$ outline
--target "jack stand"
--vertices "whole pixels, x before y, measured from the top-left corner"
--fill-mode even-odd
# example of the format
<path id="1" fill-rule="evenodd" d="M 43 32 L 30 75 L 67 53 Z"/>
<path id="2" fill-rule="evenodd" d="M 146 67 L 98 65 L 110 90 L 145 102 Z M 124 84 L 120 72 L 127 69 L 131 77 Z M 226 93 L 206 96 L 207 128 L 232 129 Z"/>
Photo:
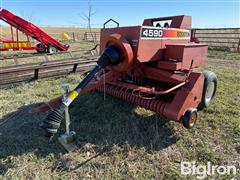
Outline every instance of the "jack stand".
<path id="1" fill-rule="evenodd" d="M 76 150 L 77 148 L 76 143 L 75 145 L 76 137 L 76 133 L 74 131 L 70 131 L 70 120 L 69 109 L 70 108 L 66 107 L 65 112 L 65 118 L 66 132 L 59 137 L 58 140 L 63 147 L 69 152 L 72 152 Z M 69 85 L 67 84 L 62 84 L 62 88 L 64 89 L 65 93 L 63 97 L 64 98 L 66 98 L 67 95 L 69 90 Z"/>

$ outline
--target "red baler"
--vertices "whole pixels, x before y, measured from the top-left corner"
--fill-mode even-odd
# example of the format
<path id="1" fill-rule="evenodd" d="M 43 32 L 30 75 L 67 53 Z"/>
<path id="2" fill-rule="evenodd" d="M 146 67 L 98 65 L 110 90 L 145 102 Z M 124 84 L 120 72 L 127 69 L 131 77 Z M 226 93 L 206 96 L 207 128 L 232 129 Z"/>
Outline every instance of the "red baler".
<path id="1" fill-rule="evenodd" d="M 208 71 L 204 73 L 196 72 L 194 70 L 205 63 L 207 58 L 208 46 L 203 44 L 196 44 L 191 38 L 191 16 L 174 16 L 161 18 L 145 19 L 142 26 L 107 28 L 101 29 L 100 50 L 101 55 L 98 61 L 98 65 L 89 73 L 79 85 L 64 98 L 60 97 L 52 101 L 46 105 L 42 105 L 33 111 L 36 113 L 46 111 L 52 108 L 43 123 L 43 127 L 50 136 L 57 132 L 57 130 L 63 118 L 62 114 L 64 110 L 77 96 L 95 89 L 103 91 L 110 95 L 151 110 L 171 120 L 182 122 L 185 127 L 189 128 L 193 127 L 197 119 L 197 111 L 209 106 L 216 94 L 217 86 L 217 76 L 212 72 Z M 104 82 L 106 83 L 104 88 Z"/>

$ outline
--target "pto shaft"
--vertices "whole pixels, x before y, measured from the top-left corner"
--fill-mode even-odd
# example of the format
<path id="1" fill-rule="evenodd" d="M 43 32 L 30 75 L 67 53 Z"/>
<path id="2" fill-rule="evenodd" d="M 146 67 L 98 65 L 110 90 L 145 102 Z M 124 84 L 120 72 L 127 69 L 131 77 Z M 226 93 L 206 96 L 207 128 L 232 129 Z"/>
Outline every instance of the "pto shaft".
<path id="1" fill-rule="evenodd" d="M 97 64 L 93 70 L 80 82 L 76 88 L 65 97 L 59 107 L 55 109 L 51 109 L 48 114 L 46 118 L 43 122 L 41 126 L 46 132 L 46 136 L 51 137 L 55 134 L 60 126 L 61 121 L 64 119 L 64 112 L 65 108 L 69 106 L 78 96 L 82 89 L 85 88 L 98 72 L 103 69 L 107 66 L 114 66 L 120 63 L 121 59 L 120 53 L 118 49 L 114 46 L 109 46 L 111 47 L 106 48 L 102 55 L 101 56 L 98 60 Z"/>

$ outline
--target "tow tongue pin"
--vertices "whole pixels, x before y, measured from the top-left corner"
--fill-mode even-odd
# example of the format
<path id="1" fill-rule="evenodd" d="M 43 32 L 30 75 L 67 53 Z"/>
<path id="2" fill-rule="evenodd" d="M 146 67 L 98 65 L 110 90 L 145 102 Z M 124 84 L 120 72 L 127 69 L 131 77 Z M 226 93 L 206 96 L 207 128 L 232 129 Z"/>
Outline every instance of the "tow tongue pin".
<path id="1" fill-rule="evenodd" d="M 118 49 L 114 46 L 109 46 L 111 47 L 106 48 L 102 55 L 101 56 L 98 60 L 97 64 L 93 70 L 84 78 L 74 90 L 67 94 L 65 96 L 62 100 L 62 102 L 58 108 L 52 109 L 49 112 L 46 118 L 43 122 L 41 126 L 45 131 L 46 132 L 46 136 L 51 138 L 54 134 L 56 134 L 61 122 L 64 118 L 64 112 L 67 107 L 77 98 L 82 89 L 86 87 L 88 84 L 100 70 L 104 69 L 107 66 L 114 66 L 120 63 L 120 53 Z"/>

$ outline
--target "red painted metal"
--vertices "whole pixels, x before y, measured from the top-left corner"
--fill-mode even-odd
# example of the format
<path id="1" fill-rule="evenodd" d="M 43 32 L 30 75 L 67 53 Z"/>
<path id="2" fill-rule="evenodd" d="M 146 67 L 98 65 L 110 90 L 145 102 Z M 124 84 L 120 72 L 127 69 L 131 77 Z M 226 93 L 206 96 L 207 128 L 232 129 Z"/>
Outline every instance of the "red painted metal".
<path id="1" fill-rule="evenodd" d="M 202 65 L 206 62 L 207 50 L 207 45 L 193 43 L 190 38 L 191 24 L 191 17 L 187 16 L 173 16 L 173 17 L 145 19 L 142 26 L 126 27 L 109 28 L 101 30 L 100 51 L 102 53 L 104 49 L 112 45 L 118 48 L 121 53 L 121 62 L 115 67 L 109 67 L 105 70 L 109 71 L 106 75 L 112 78 L 106 79 L 105 87 L 100 80 L 97 86 L 88 85 L 86 89 L 83 89 L 84 93 L 95 88 L 99 90 L 121 99 L 151 110 L 156 112 L 169 119 L 180 122 L 183 116 L 188 109 L 192 108 L 196 109 L 201 101 L 202 97 L 204 80 L 204 75 L 193 71 L 193 69 Z M 154 26 L 155 22 L 165 21 L 171 19 L 171 23 L 166 27 L 159 27 Z M 97 74 L 102 79 L 105 74 Z M 35 112 L 40 112 L 44 110 L 40 108 Z M 41 106 L 46 108 L 46 105 Z"/>
<path id="2" fill-rule="evenodd" d="M 104 77 L 103 74 L 100 74 L 95 77 L 98 77 L 98 80 L 95 79 L 84 88 L 79 95 L 79 96 L 84 94 L 101 86 L 104 85 L 104 82 L 110 82 L 115 80 L 119 78 L 120 74 L 116 73 L 113 73 L 113 71 L 110 71 L 104 74 Z M 62 100 L 62 96 L 58 97 L 59 98 L 54 99 L 48 103 L 47 104 L 43 104 L 38 107 L 37 108 L 32 110 L 31 113 L 35 114 L 36 113 L 44 112 L 57 107 L 61 104 Z"/>
<path id="3" fill-rule="evenodd" d="M 176 16 L 162 17 L 156 18 L 144 19 L 143 26 L 153 26 L 153 24 L 154 22 L 170 20 L 172 21 L 170 27 L 171 25 L 171 28 L 188 29 L 192 29 L 192 18 L 191 16 L 181 15 L 180 16 Z"/>
<path id="4" fill-rule="evenodd" d="M 208 48 L 206 45 L 196 44 L 188 43 L 190 44 L 176 44 L 166 45 L 166 48 L 165 59 L 171 62 L 172 61 L 174 61 L 180 63 L 180 67 L 176 69 L 171 69 L 174 70 L 189 70 L 191 65 L 193 67 L 191 68 L 196 68 L 204 64 L 205 62 L 205 57 L 207 56 Z M 162 63 L 158 66 L 164 68 Z M 191 64 L 192 60 L 194 62 Z"/>
<path id="5" fill-rule="evenodd" d="M 111 34 L 111 35 L 107 37 L 107 39 L 106 44 L 100 44 L 106 48 L 112 45 L 113 45 L 120 49 L 121 49 L 122 60 L 121 64 L 117 65 L 118 66 L 113 67 L 114 70 L 119 72 L 123 72 L 127 70 L 131 64 L 134 57 L 133 52 L 131 46 L 128 42 L 122 35 L 118 34 Z"/>
<path id="6" fill-rule="evenodd" d="M 63 45 L 51 37 L 38 27 L 31 23 L 17 16 L 10 12 L 5 9 L 2 9 L 0 12 L 0 19 L 4 21 L 11 26 L 12 39 L 13 41 L 13 34 L 12 27 L 16 27 L 17 41 L 15 42 L 19 42 L 18 35 L 18 31 L 20 31 L 24 33 L 27 37 L 31 37 L 36 40 L 40 42 L 46 50 L 51 44 L 51 46 L 55 46 L 59 51 L 67 51 L 69 47 L 70 46 Z M 34 47 L 32 48 L 14 48 L 10 50 L 27 50 L 38 49 L 38 47 Z M 0 47 L 0 51 L 3 50 L 7 50 L 5 49 L 1 49 Z"/>

